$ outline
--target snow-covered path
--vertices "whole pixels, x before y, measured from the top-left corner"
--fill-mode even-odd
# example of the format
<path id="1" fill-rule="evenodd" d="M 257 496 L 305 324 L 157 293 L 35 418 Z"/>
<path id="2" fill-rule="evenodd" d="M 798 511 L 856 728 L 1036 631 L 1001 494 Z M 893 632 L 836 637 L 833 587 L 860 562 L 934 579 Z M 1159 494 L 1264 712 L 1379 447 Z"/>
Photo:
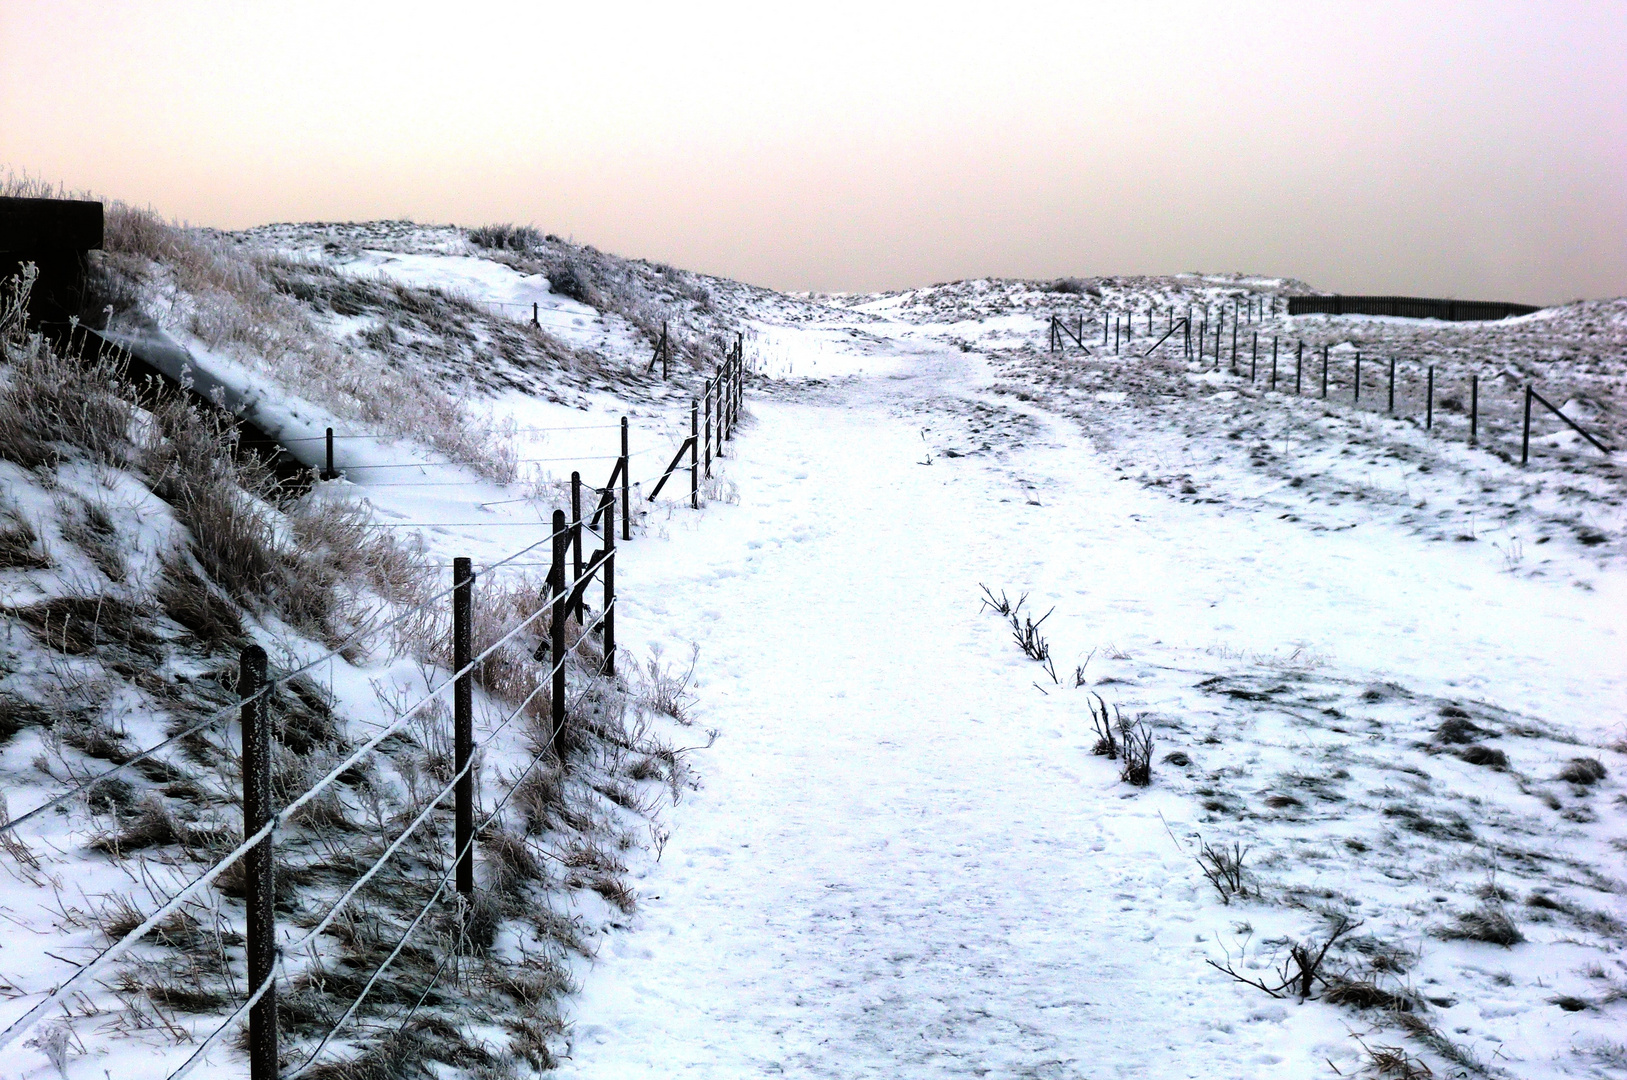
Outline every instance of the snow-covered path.
<path id="1" fill-rule="evenodd" d="M 701 724 L 722 731 L 716 747 L 697 758 L 704 785 L 677 807 L 663 858 L 637 884 L 643 897 L 636 928 L 609 938 L 574 1004 L 570 1077 L 710 1076 L 1307 1076 L 1353 1058 L 1347 1027 L 1329 1011 L 1281 1004 L 1222 980 L 1202 962 L 1225 919 L 1159 816 L 1178 828 L 1194 808 L 1158 786 L 1133 795 L 1090 750 L 1083 701 L 1035 690 L 1039 669 L 1016 651 L 998 618 L 978 611 L 979 581 L 1061 605 L 1048 628 L 1066 673 L 1096 645 L 1211 644 L 1270 652 L 1306 646 L 1358 670 L 1505 696 L 1516 707 L 1533 695 L 1564 699 L 1564 720 L 1621 713 L 1620 641 L 1610 625 L 1615 581 L 1573 605 L 1558 586 L 1520 583 L 1458 553 L 1396 537 L 1308 536 L 1289 525 L 1183 505 L 1100 473 L 1077 434 L 1009 414 L 1022 446 L 920 464 L 940 440 L 967 442 L 954 396 L 978 379 L 973 363 L 953 356 L 923 364 L 914 379 L 841 383 L 799 399 L 763 400 L 728 472 L 740 485 L 742 504 L 669 519 L 670 543 L 644 545 L 622 575 L 627 639 L 664 642 L 669 660 L 700 643 Z M 1523 633 L 1484 617 L 1488 602 L 1524 611 Z M 1263 574 L 1256 552 L 1278 554 Z"/>

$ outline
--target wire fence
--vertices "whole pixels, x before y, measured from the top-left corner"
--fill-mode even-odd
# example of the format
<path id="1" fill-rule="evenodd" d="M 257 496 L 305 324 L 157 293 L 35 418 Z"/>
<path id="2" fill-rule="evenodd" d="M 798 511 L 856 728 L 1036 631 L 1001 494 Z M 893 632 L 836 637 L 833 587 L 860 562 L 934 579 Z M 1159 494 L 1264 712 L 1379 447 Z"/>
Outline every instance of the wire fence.
<path id="1" fill-rule="evenodd" d="M 599 678 L 615 678 L 615 570 L 617 503 L 622 504 L 621 539 L 631 540 L 628 421 L 621 419 L 621 453 L 593 459 L 617 462 L 589 514 L 584 514 L 580 473 L 571 474 L 571 515 L 556 509 L 547 535 L 476 571 L 471 559 L 453 559 L 453 585 L 394 613 L 390 620 L 353 631 L 342 643 L 318 656 L 272 674 L 263 647 L 250 645 L 239 659 L 238 700 L 0 825 L 2 837 L 51 810 L 90 796 L 96 787 L 235 715 L 242 724 L 243 840 L 44 995 L 0 1033 L 0 1052 L 73 1000 L 156 928 L 241 863 L 246 881 L 247 957 L 250 993 L 169 1078 L 184 1077 L 206 1061 L 209 1051 L 247 1018 L 251 1080 L 291 1080 L 310 1069 L 349 1022 L 451 884 L 467 899 L 474 891 L 473 863 L 476 850 L 472 772 L 476 760 L 544 691 L 550 691 L 549 737 L 481 826 L 495 820 L 522 780 L 546 758 L 566 762 L 567 667 L 591 634 L 599 637 L 599 669 L 585 672 L 577 704 Z M 454 773 L 405 828 L 300 937 L 278 945 L 271 868 L 276 836 L 310 803 L 356 768 L 450 690 L 453 699 Z M 272 810 L 270 704 L 277 688 L 339 656 L 365 635 L 376 635 L 426 613 L 451 598 L 453 660 L 450 673 L 279 809 Z M 454 801 L 457 826 L 451 861 L 429 898 L 344 1012 L 300 1065 L 285 1073 L 278 1071 L 276 981 L 288 974 L 285 958 L 314 943 L 449 797 Z M 550 666 L 523 700 L 477 744 L 473 738 L 472 680 L 483 662 L 541 621 L 545 627 Z M 663 484 L 686 452 L 690 455 L 692 505 L 697 506 L 703 450 L 705 475 L 734 435 L 744 396 L 743 340 L 737 344 L 691 406 L 691 431 L 661 479 Z M 547 587 L 536 606 L 476 655 L 470 648 L 474 581 L 499 569 L 548 566 Z M 604 588 L 603 604 L 588 623 L 585 590 L 597 580 Z M 520 523 L 402 523 L 378 523 L 385 527 L 515 525 Z M 546 544 L 552 549 L 547 562 L 523 558 Z M 579 629 L 575 642 L 566 645 L 566 627 L 573 614 Z M 584 557 L 583 537 L 599 540 L 600 548 Z"/>
<path id="2" fill-rule="evenodd" d="M 1358 348 L 1334 362 L 1329 345 L 1312 346 L 1308 367 L 1304 340 L 1293 342 L 1292 396 L 1332 401 L 1348 393 L 1350 407 L 1370 411 L 1397 418 L 1416 417 L 1429 432 L 1450 412 L 1460 416 L 1468 444 L 1479 447 L 1484 416 L 1490 406 L 1509 416 L 1517 407 L 1521 466 L 1528 464 L 1531 452 L 1533 405 L 1539 405 L 1607 457 L 1615 451 L 1526 381 L 1516 399 L 1486 400 L 1480 372 L 1457 373 L 1458 386 L 1447 396 L 1434 364 L 1366 355 Z M 1195 312 L 1171 304 L 1156 310 L 1163 314 L 1164 333 L 1142 350 L 1136 343 L 1137 324 L 1144 318 L 1148 338 L 1156 331 L 1155 309 L 1101 313 L 1096 320 L 1051 314 L 1048 327 L 1048 351 L 1064 354 L 1071 347 L 1106 354 L 1110 334 L 1112 354 L 1146 358 L 1178 349 L 1180 358 L 1242 379 L 1245 362 L 1249 384 L 1265 381 L 1268 390 L 1288 395 L 1288 356 L 1280 336 L 1271 336 L 1268 364 L 1259 330 L 1251 330 L 1247 339 L 1241 339 L 1241 327 L 1259 322 L 1276 311 L 1275 298 L 1265 297 L 1259 305 L 1246 298 L 1212 312 L 1204 305 Z M 1086 334 L 1100 321 L 1101 344 L 1086 344 Z"/>

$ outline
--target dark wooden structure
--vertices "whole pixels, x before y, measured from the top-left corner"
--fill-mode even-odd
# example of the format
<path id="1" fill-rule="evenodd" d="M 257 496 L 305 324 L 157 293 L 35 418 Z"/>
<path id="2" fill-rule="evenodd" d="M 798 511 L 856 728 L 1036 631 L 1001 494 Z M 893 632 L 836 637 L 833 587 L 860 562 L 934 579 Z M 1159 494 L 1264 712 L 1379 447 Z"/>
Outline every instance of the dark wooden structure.
<path id="1" fill-rule="evenodd" d="M 1413 318 L 1428 318 L 1449 321 L 1472 321 L 1497 320 L 1536 312 L 1540 307 L 1513 303 L 1392 296 L 1355 296 L 1334 294 L 1330 295 L 1292 296 L 1288 297 L 1288 314 L 1370 315 Z"/>
<path id="2" fill-rule="evenodd" d="M 32 292 L 30 311 L 32 324 L 47 326 L 64 323 L 80 313 L 84 302 L 87 253 L 103 246 L 104 210 L 101 202 L 76 200 L 0 198 L 0 280 L 17 274 L 23 264 L 33 262 L 40 271 Z"/>

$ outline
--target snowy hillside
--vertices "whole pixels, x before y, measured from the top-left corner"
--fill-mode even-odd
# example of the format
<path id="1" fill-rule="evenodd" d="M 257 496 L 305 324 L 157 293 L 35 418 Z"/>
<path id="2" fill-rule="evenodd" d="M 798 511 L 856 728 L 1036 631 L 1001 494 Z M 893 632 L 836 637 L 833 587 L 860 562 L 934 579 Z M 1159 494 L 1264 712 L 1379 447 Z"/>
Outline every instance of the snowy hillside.
<path id="1" fill-rule="evenodd" d="M 72 418 L 38 452 L 0 438 L 9 517 L 1 770 L 14 817 L 169 737 L 173 747 L 7 834 L 2 1029 L 242 839 L 235 725 L 175 736 L 231 705 L 236 648 L 258 641 L 283 671 L 316 662 L 281 694 L 284 799 L 397 725 L 377 753 L 279 838 L 280 910 L 283 956 L 284 1068 L 311 1076 L 1352 1076 L 1623 1076 L 1627 985 L 1627 661 L 1622 469 L 1548 414 L 1536 415 L 1529 464 L 1518 463 L 1525 382 L 1613 448 L 1627 440 L 1627 302 L 1582 303 L 1492 325 L 1279 314 L 1300 281 L 1234 276 L 959 282 L 882 296 L 788 296 L 526 233 L 381 223 L 268 226 L 239 234 L 189 234 L 134 219 L 115 232 L 101 278 L 114 336 L 166 335 L 312 467 L 332 426 L 340 478 L 280 491 L 169 407 L 115 393 L 94 439 Z M 525 695 L 550 668 L 529 629 L 480 673 L 480 805 L 509 808 L 480 839 L 478 906 L 438 899 L 452 824 L 429 800 L 450 777 L 445 706 L 405 712 L 450 673 L 445 597 L 453 557 L 473 557 L 486 645 L 535 609 L 550 525 L 573 470 L 597 488 L 614 465 L 626 416 L 635 516 L 616 560 L 618 678 L 570 668 L 575 748 L 560 762 Z M 241 889 L 225 878 L 0 1051 L 0 1077 L 168 1077 L 197 1053 L 202 1075 L 247 1075 L 238 1035 L 204 1043 L 247 995 Z M 745 419 L 690 508 L 687 472 L 647 498 L 691 426 L 691 403 L 739 333 L 749 371 Z M 222 505 L 247 508 L 273 568 L 245 578 L 170 463 L 213 463 Z M 427 819 L 342 920 L 322 917 L 410 822 Z M 42 345 L 8 337 L 8 408 L 25 406 Z M 422 909 L 425 929 L 353 1016 L 346 1009 Z M 1189 311 L 1205 342 L 1153 345 Z M 1477 444 L 1468 445 L 1466 386 L 1478 376 Z M 1053 352 L 1050 316 L 1085 332 Z M 1145 738 L 1147 777 L 1127 768 L 1126 747 Z M 650 363 L 666 324 L 670 373 Z M 572 626 L 591 662 L 594 627 Z"/>

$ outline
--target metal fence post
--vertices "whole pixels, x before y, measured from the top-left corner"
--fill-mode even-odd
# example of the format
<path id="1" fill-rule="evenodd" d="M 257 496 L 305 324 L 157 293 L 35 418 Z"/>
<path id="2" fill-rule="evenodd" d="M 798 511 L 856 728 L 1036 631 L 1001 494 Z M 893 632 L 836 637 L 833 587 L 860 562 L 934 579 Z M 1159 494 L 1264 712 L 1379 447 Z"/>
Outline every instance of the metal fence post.
<path id="1" fill-rule="evenodd" d="M 473 754 L 472 688 L 473 672 L 464 670 L 472 664 L 472 604 L 474 576 L 471 559 L 457 556 L 453 562 L 453 668 L 457 674 L 454 685 L 454 769 L 463 770 Z M 456 890 L 467 899 L 473 896 L 474 884 L 472 836 L 474 830 L 473 777 L 470 769 L 455 782 L 455 814 L 454 856 L 456 860 Z"/>
<path id="2" fill-rule="evenodd" d="M 556 756 L 562 767 L 566 760 L 565 713 L 566 682 L 565 675 L 565 625 L 567 614 L 567 588 L 565 582 L 565 516 L 563 511 L 556 509 L 553 516 L 553 538 L 551 578 L 553 586 L 550 660 L 552 664 L 551 704 L 552 740 Z M 612 519 L 606 533 L 614 531 Z"/>
<path id="3" fill-rule="evenodd" d="M 615 676 L 615 620 L 614 603 L 615 597 L 614 578 L 615 534 L 613 528 L 605 531 L 604 560 L 601 572 L 604 591 L 601 640 L 603 647 L 603 659 L 602 674 L 608 677 Z M 607 492 L 605 497 L 609 500 L 608 512 L 613 520 L 615 509 L 615 496 L 613 492 Z"/>
<path id="4" fill-rule="evenodd" d="M 631 540 L 630 482 L 629 423 L 627 417 L 623 416 L 620 421 L 621 447 L 620 465 L 621 469 L 622 520 L 623 540 Z M 606 531 L 614 531 L 614 514 L 605 519 Z"/>
<path id="5" fill-rule="evenodd" d="M 1295 393 L 1296 397 L 1301 395 L 1302 379 L 1303 345 L 1302 340 L 1297 343 L 1296 356 L 1295 383 Z M 1276 339 L 1274 337 L 1274 348 Z"/>
<path id="6" fill-rule="evenodd" d="M 1529 450 L 1531 413 L 1532 409 L 1532 386 L 1528 383 L 1525 389 L 1521 463 L 1523 467 L 1527 463 Z"/>
<path id="7" fill-rule="evenodd" d="M 322 480 L 333 480 L 337 475 L 334 464 L 334 430 L 328 426 L 325 437 L 325 466 L 323 471 Z"/>
<path id="8" fill-rule="evenodd" d="M 241 651 L 238 689 L 241 701 L 244 837 L 253 836 L 273 817 L 271 782 L 271 730 L 266 692 L 267 656 L 262 646 L 250 644 Z M 245 854 L 248 990 L 250 994 L 271 977 L 276 960 L 274 891 L 274 835 L 267 835 Z M 276 994 L 273 985 L 249 1011 L 249 1052 L 251 1080 L 276 1080 L 279 1072 Z"/>
<path id="9" fill-rule="evenodd" d="M 1478 399 L 1478 374 L 1471 374 L 1470 440 L 1470 445 L 1475 445 L 1477 441 Z"/>
<path id="10" fill-rule="evenodd" d="M 699 403 L 692 398 L 691 419 L 691 435 L 690 439 L 691 459 L 690 465 L 691 481 L 691 500 L 693 509 L 698 509 L 699 470 L 698 461 L 699 417 Z"/>
<path id="11" fill-rule="evenodd" d="M 1430 364 L 1427 374 L 1426 409 L 1426 430 L 1432 429 L 1434 378 L 1434 367 Z"/>
<path id="12" fill-rule="evenodd" d="M 1324 344 L 1322 352 L 1321 393 L 1322 400 L 1326 400 L 1328 396 L 1328 381 L 1329 353 L 1328 346 Z"/>
<path id="13" fill-rule="evenodd" d="M 1273 344 L 1270 384 L 1270 389 L 1274 391 L 1277 387 L 1278 375 L 1278 350 L 1275 338 Z"/>
<path id="14" fill-rule="evenodd" d="M 1361 381 L 1361 355 L 1358 349 L 1355 353 L 1354 366 L 1354 394 L 1353 401 L 1358 403 L 1360 399 Z"/>

